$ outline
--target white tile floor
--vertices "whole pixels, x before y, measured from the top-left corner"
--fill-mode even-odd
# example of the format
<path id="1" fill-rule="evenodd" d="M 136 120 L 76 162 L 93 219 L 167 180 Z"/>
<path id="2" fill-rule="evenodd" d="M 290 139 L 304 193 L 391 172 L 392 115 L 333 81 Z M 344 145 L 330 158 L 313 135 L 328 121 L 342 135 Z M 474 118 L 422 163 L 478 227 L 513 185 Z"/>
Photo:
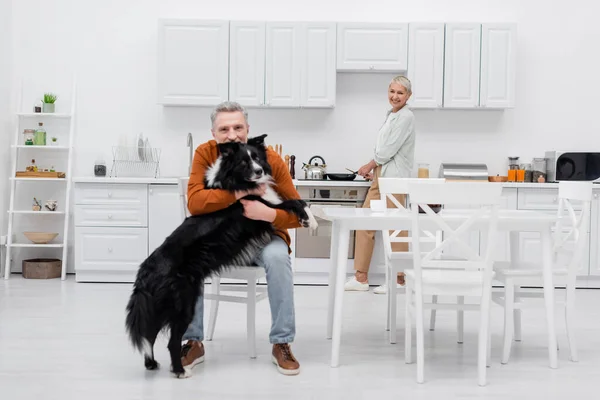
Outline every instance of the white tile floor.
<path id="1" fill-rule="evenodd" d="M 270 362 L 268 336 L 270 317 L 268 302 L 261 302 L 258 307 L 257 328 L 258 359 L 250 360 L 246 353 L 244 307 L 236 304 L 222 304 L 214 342 L 206 342 L 206 361 L 194 369 L 194 377 L 178 381 L 168 372 L 169 360 L 164 336 L 157 344 L 156 355 L 162 369 L 151 373 L 144 369 L 142 358 L 131 349 L 124 332 L 124 310 L 131 288 L 128 284 L 76 284 L 71 276 L 67 282 L 25 280 L 14 274 L 10 281 L 0 281 L 0 398 L 8 400 L 50 399 L 158 399 L 365 399 L 388 398 L 426 399 L 480 398 L 532 399 L 596 399 L 600 379 L 600 290 L 582 290 L 578 292 L 580 363 L 568 362 L 562 314 L 557 314 L 560 351 L 558 371 L 548 368 L 544 319 L 542 309 L 529 311 L 524 317 L 523 342 L 514 345 L 511 361 L 507 366 L 499 363 L 501 341 L 502 311 L 496 306 L 493 310 L 493 366 L 488 370 L 489 386 L 480 389 L 476 382 L 476 314 L 466 314 L 464 346 L 456 344 L 455 313 L 439 311 L 437 329 L 434 333 L 426 331 L 426 384 L 420 385 L 415 382 L 415 365 L 405 365 L 403 359 L 403 333 L 398 334 L 399 344 L 389 345 L 385 329 L 385 297 L 367 293 L 347 293 L 340 368 L 329 368 L 330 342 L 324 338 L 327 288 L 296 286 L 297 339 L 292 349 L 301 363 L 301 374 L 294 377 L 280 376 Z M 400 312 L 398 322 L 400 330 L 403 326 L 403 316 Z"/>

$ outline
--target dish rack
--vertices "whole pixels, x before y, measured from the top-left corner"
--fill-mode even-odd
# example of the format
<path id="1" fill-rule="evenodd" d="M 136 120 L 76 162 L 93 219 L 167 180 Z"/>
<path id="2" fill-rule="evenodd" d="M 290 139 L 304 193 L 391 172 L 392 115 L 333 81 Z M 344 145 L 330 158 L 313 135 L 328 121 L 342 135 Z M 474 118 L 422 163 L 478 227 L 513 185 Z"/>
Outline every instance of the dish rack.
<path id="1" fill-rule="evenodd" d="M 159 174 L 159 168 L 161 149 L 157 148 L 132 146 L 112 146 L 113 162 L 110 174 L 111 177 L 151 177 L 158 178 Z"/>

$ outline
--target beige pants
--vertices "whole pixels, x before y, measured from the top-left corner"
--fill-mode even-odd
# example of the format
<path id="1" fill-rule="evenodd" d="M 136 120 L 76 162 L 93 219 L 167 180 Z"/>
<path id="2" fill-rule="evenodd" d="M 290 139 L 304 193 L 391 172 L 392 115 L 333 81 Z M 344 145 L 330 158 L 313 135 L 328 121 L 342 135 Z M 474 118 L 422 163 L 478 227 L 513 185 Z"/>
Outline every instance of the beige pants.
<path id="1" fill-rule="evenodd" d="M 374 245 L 375 231 L 370 230 L 368 231 L 356 231 L 355 244 L 355 255 L 354 270 L 365 273 L 369 271 Z M 370 208 L 370 200 L 377 200 L 381 199 L 381 195 L 379 189 L 378 179 L 381 172 L 381 166 L 375 167 L 373 182 L 367 193 L 363 208 Z M 393 252 L 408 251 L 408 243 L 396 243 L 391 243 Z M 405 194 L 398 194 L 393 196 L 402 204 L 405 204 Z M 388 197 L 387 202 L 387 207 L 396 207 Z M 408 237 L 408 232 L 402 230 L 398 236 Z"/>

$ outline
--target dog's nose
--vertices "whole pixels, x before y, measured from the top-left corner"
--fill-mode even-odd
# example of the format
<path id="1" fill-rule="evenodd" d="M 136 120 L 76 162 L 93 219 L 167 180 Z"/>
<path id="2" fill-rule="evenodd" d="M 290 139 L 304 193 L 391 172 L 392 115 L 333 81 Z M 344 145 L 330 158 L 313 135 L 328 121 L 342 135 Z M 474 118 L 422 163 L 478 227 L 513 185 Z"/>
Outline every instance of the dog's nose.
<path id="1" fill-rule="evenodd" d="M 255 174 L 258 175 L 262 175 L 263 173 L 263 169 L 261 168 L 255 168 L 254 171 Z"/>

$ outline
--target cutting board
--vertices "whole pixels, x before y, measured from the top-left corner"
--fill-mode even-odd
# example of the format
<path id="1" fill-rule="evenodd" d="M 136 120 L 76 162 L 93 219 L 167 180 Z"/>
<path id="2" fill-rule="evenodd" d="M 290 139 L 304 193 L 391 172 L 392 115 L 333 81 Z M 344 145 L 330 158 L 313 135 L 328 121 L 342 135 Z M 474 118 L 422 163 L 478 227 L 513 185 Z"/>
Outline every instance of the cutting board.
<path id="1" fill-rule="evenodd" d="M 45 172 L 39 171 L 35 172 L 27 171 L 17 171 L 16 173 L 16 177 L 21 178 L 65 178 L 66 174 L 63 172 Z"/>

